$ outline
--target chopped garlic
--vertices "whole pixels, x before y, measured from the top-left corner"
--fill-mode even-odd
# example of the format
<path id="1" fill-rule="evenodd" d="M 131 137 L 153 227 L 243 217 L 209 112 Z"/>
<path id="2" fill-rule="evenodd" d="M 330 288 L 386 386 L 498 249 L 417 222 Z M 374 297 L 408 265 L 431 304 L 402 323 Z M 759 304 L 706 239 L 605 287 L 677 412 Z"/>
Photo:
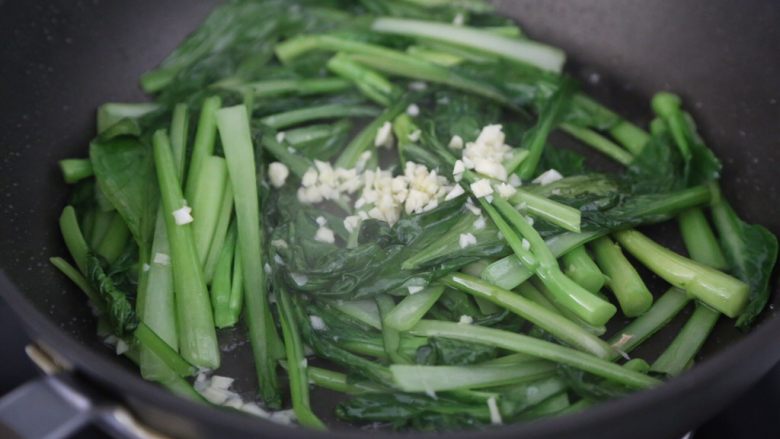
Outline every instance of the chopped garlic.
<path id="1" fill-rule="evenodd" d="M 448 201 L 456 198 L 464 194 L 465 192 L 461 185 L 455 185 L 451 191 L 446 195 L 445 200 L 446 201 Z"/>
<path id="2" fill-rule="evenodd" d="M 314 315 L 310 315 L 309 318 L 312 329 L 316 331 L 323 331 L 327 330 L 327 327 L 322 318 L 318 316 Z"/>
<path id="3" fill-rule="evenodd" d="M 488 196 L 492 194 L 493 190 L 491 186 L 490 181 L 486 179 L 481 179 L 470 185 L 470 189 L 477 198 L 480 198 Z"/>
<path id="4" fill-rule="evenodd" d="M 159 252 L 154 254 L 153 263 L 155 263 L 161 265 L 166 266 L 170 265 L 171 259 L 169 255 L 168 254 L 160 253 Z"/>
<path id="5" fill-rule="evenodd" d="M 412 142 L 417 142 L 420 140 L 421 136 L 421 130 L 417 129 L 408 135 L 408 139 Z"/>
<path id="6" fill-rule="evenodd" d="M 618 340 L 614 343 L 612 345 L 615 349 L 619 349 L 621 348 L 627 343 L 635 337 L 631 334 L 627 334 L 623 333 Z"/>
<path id="7" fill-rule="evenodd" d="M 477 218 L 478 219 L 474 222 L 474 226 L 476 230 L 481 230 L 485 228 L 486 224 L 485 218 L 481 216 Z"/>
<path id="8" fill-rule="evenodd" d="M 239 398 L 229 398 L 224 404 L 223 402 L 223 406 L 231 408 L 238 410 L 242 410 L 242 408 L 244 405 L 243 399 Z"/>
<path id="9" fill-rule="evenodd" d="M 483 175 L 502 181 L 506 181 L 508 176 L 506 170 L 503 165 L 504 160 L 510 157 L 512 148 L 504 143 L 505 137 L 501 125 L 489 125 L 484 127 L 475 141 L 466 144 L 463 154 L 463 161 L 467 168 L 473 169 Z"/>
<path id="10" fill-rule="evenodd" d="M 193 218 L 191 214 L 192 208 L 186 205 L 172 212 L 172 214 L 174 217 L 176 225 L 185 225 L 193 222 Z"/>
<path id="11" fill-rule="evenodd" d="M 453 175 L 459 174 L 463 174 L 464 173 L 466 169 L 463 161 L 459 160 L 457 160 L 454 165 L 453 168 Z"/>
<path id="12" fill-rule="evenodd" d="M 142 266 L 142 271 L 144 272 L 148 272 L 150 270 L 151 266 L 149 264 L 145 263 Z"/>
<path id="13" fill-rule="evenodd" d="M 462 324 L 467 325 L 472 324 L 474 321 L 473 317 L 472 317 L 468 315 L 461 315 L 459 319 L 459 320 L 458 324 Z"/>
<path id="14" fill-rule="evenodd" d="M 276 134 L 276 141 L 279 143 L 285 142 L 284 141 L 286 137 L 286 133 L 283 131 L 281 131 Z"/>
<path id="15" fill-rule="evenodd" d="M 313 204 L 318 203 L 323 201 L 323 197 L 319 188 L 315 187 L 302 187 L 298 189 L 297 194 L 298 200 L 303 203 L 309 204 Z"/>
<path id="16" fill-rule="evenodd" d="M 424 287 L 422 286 L 408 286 L 407 288 L 410 295 L 414 295 L 414 294 L 418 293 L 424 289 Z"/>
<path id="17" fill-rule="evenodd" d="M 354 194 L 359 193 L 353 204 L 357 211 L 357 218 L 350 219 L 344 226 L 351 231 L 357 224 L 357 220 L 371 218 L 387 222 L 392 225 L 400 219 L 402 213 L 413 214 L 424 212 L 436 208 L 451 189 L 446 178 L 422 165 L 410 161 L 406 162 L 402 175 L 394 176 L 390 170 L 375 169 L 367 170 L 334 168 L 327 162 L 315 161 L 315 167 L 309 169 L 302 178 L 302 186 L 298 188 L 298 198 L 302 203 L 313 204 L 328 200 L 343 202 L 349 202 Z"/>
<path id="18" fill-rule="evenodd" d="M 530 248 L 530 242 L 526 239 L 522 239 L 521 245 L 524 250 L 529 250 Z"/>
<path id="19" fill-rule="evenodd" d="M 215 375 L 211 377 L 211 385 L 219 389 L 227 390 L 231 387 L 235 380 L 233 378 L 224 376 Z"/>
<path id="20" fill-rule="evenodd" d="M 548 169 L 550 170 L 546 171 L 533 180 L 533 183 L 538 184 L 544 186 L 562 179 L 563 177 L 557 170 L 553 169 Z"/>
<path id="21" fill-rule="evenodd" d="M 206 373 L 201 372 L 197 377 L 193 386 L 196 391 L 207 400 L 214 404 L 232 408 L 281 424 L 290 424 L 294 418 L 291 412 L 288 410 L 276 412 L 267 412 L 254 402 L 245 402 L 237 392 L 231 390 L 234 380 L 233 378 L 216 375 L 208 379 Z"/>
<path id="22" fill-rule="evenodd" d="M 293 423 L 296 419 L 295 415 L 292 409 L 287 410 L 283 410 L 270 413 L 269 420 L 278 424 L 285 425 L 289 425 Z"/>
<path id="23" fill-rule="evenodd" d="M 199 392 L 204 398 L 213 404 L 218 405 L 223 405 L 230 397 L 232 392 L 227 391 L 223 389 L 219 389 L 214 387 L 206 387 L 205 389 Z"/>
<path id="24" fill-rule="evenodd" d="M 128 351 L 129 350 L 129 346 L 124 340 L 120 339 L 118 339 L 116 344 L 115 351 L 116 355 L 121 355 Z"/>
<path id="25" fill-rule="evenodd" d="M 422 81 L 413 81 L 408 84 L 408 88 L 414 91 L 423 91 L 427 89 L 428 87 L 427 83 Z"/>
<path id="26" fill-rule="evenodd" d="M 298 286 L 304 286 L 308 282 L 308 278 L 306 275 L 297 273 L 290 273 L 290 276 L 296 284 Z"/>
<path id="27" fill-rule="evenodd" d="M 280 249 L 284 249 L 288 248 L 288 245 L 286 241 L 280 239 L 276 239 L 271 241 L 271 245 L 276 248 Z"/>
<path id="28" fill-rule="evenodd" d="M 359 170 L 364 170 L 366 165 L 371 158 L 372 156 L 372 151 L 369 150 L 364 152 L 360 155 L 356 164 L 355 168 Z"/>
<path id="29" fill-rule="evenodd" d="M 377 132 L 374 143 L 374 146 L 378 147 L 382 146 L 388 148 L 392 147 L 393 142 L 392 133 L 392 124 L 389 122 L 385 122 L 380 128 Z"/>
<path id="30" fill-rule="evenodd" d="M 354 232 L 359 227 L 361 220 L 360 216 L 356 215 L 351 215 L 353 216 L 348 216 L 343 220 L 343 224 L 346 230 L 350 233 Z"/>
<path id="31" fill-rule="evenodd" d="M 462 12 L 458 12 L 453 19 L 452 24 L 456 26 L 463 26 L 465 22 L 465 17 L 463 13 Z"/>
<path id="32" fill-rule="evenodd" d="M 327 220 L 322 216 L 318 216 L 315 221 L 321 227 L 327 225 Z"/>
<path id="33" fill-rule="evenodd" d="M 500 196 L 505 199 L 509 198 L 517 192 L 517 190 L 512 186 L 508 184 L 504 183 L 500 183 L 497 187 L 497 191 Z"/>
<path id="34" fill-rule="evenodd" d="M 454 135 L 451 139 L 448 145 L 450 149 L 454 149 L 458 150 L 463 149 L 464 145 L 464 141 L 463 138 L 458 135 Z"/>
<path id="35" fill-rule="evenodd" d="M 410 104 L 407 108 L 406 110 L 406 114 L 412 117 L 417 117 L 420 113 L 420 109 L 418 105 L 414 104 Z"/>
<path id="36" fill-rule="evenodd" d="M 303 187 L 310 187 L 314 186 L 317 182 L 318 176 L 318 171 L 314 168 L 309 168 L 304 174 L 302 178 L 301 183 Z"/>
<path id="37" fill-rule="evenodd" d="M 270 416 L 270 414 L 264 410 L 258 405 L 254 403 L 248 403 L 242 405 L 240 409 L 245 412 L 256 416 L 265 418 Z"/>
<path id="38" fill-rule="evenodd" d="M 510 175 L 509 180 L 508 179 L 510 185 L 516 188 L 522 186 L 522 181 L 520 177 L 516 174 L 514 174 L 514 173 Z"/>
<path id="39" fill-rule="evenodd" d="M 468 210 L 472 213 L 477 216 L 481 216 L 482 215 L 482 211 L 480 207 L 474 205 L 471 201 L 471 199 L 469 199 L 465 205 Z"/>
<path id="40" fill-rule="evenodd" d="M 469 233 L 459 234 L 459 245 L 461 249 L 465 248 L 472 245 L 476 245 L 477 243 L 476 237 L 473 234 Z"/>
<path id="41" fill-rule="evenodd" d="M 490 413 L 491 423 L 495 425 L 502 425 L 502 417 L 500 412 L 498 408 L 497 402 L 495 397 L 490 397 L 487 401 L 488 408 Z"/>
<path id="42" fill-rule="evenodd" d="M 289 170 L 287 166 L 282 163 L 278 162 L 272 162 L 269 166 L 268 172 L 270 180 L 273 186 L 277 188 L 281 188 L 285 183 L 289 175 Z"/>
<path id="43" fill-rule="evenodd" d="M 335 237 L 333 231 L 329 228 L 324 226 L 320 226 L 316 232 L 314 239 L 320 242 L 332 244 L 335 242 Z"/>

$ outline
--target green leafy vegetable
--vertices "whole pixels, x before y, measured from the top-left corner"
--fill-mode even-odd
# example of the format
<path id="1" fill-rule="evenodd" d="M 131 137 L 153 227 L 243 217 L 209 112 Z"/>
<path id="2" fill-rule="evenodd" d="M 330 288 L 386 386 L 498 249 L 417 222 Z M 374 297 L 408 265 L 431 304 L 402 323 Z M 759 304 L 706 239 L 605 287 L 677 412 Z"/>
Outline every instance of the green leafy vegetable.
<path id="1" fill-rule="evenodd" d="M 562 73 L 566 56 L 561 50 L 530 39 L 523 29 L 482 0 L 230 0 L 221 5 L 158 66 L 140 79 L 152 103 L 106 103 L 97 110 L 97 133 L 86 159 L 63 159 L 58 166 L 73 192 L 58 222 L 70 260 L 53 257 L 50 262 L 86 294 L 97 318 L 99 336 L 115 335 L 143 376 L 191 400 L 251 410 L 224 388 L 218 341 L 246 331 L 264 411 L 291 407 L 300 425 L 322 431 L 326 414 L 315 412 L 309 384 L 349 395 L 335 410 L 339 420 L 370 427 L 436 432 L 528 421 L 582 410 L 601 401 L 656 386 L 690 367 L 722 313 L 747 329 L 765 308 L 779 244 L 770 230 L 741 221 L 717 188 L 722 164 L 704 142 L 678 96 L 659 92 L 650 103 L 656 117 L 647 128 L 636 124 L 578 90 L 576 81 Z M 694 300 L 693 315 L 652 367 L 641 359 L 615 364 L 667 325 Z M 635 229 L 676 219 L 690 259 L 652 240 Z M 655 298 L 620 248 L 674 287 Z M 618 173 L 574 149 L 555 146 L 561 134 L 625 167 Z M 211 387 L 202 388 L 203 378 L 190 382 L 196 367 L 212 370 Z M 615 331 L 617 304 L 630 321 Z M 711 230 L 705 209 L 711 209 L 715 231 Z"/>
<path id="2" fill-rule="evenodd" d="M 234 192 L 239 247 L 244 278 L 245 314 L 248 320 L 250 340 L 255 358 L 255 363 L 263 397 L 267 404 L 274 406 L 280 404 L 280 398 L 272 351 L 281 344 L 270 313 L 264 271 L 259 268 L 263 266 L 262 246 L 263 242 L 262 227 L 260 221 L 260 209 L 256 183 L 256 167 L 247 113 L 245 106 L 236 106 L 219 110 L 216 114 L 217 125 L 225 152 L 229 174 Z"/>
<path id="3" fill-rule="evenodd" d="M 157 131 L 154 136 L 154 155 L 162 202 L 162 210 L 171 252 L 169 258 L 173 275 L 173 286 L 176 293 L 176 308 L 179 342 L 179 346 L 183 357 L 195 365 L 202 367 L 216 368 L 219 364 L 220 358 L 207 287 L 201 271 L 190 224 L 179 224 L 176 220 L 174 212 L 186 207 L 177 174 L 170 143 L 164 131 Z"/>
<path id="4" fill-rule="evenodd" d="M 756 318 L 766 305 L 770 294 L 769 285 L 770 279 L 777 260 L 778 248 L 778 242 L 775 235 L 762 226 L 747 224 L 739 218 L 729 204 L 722 198 L 718 198 L 712 209 L 714 223 L 720 237 L 720 242 L 730 268 L 734 274 L 750 286 L 749 298 L 747 304 L 737 320 L 737 325 L 742 328 L 747 328 Z"/>
<path id="5" fill-rule="evenodd" d="M 98 187 L 122 217 L 143 254 L 150 248 L 154 227 L 158 199 L 158 191 L 155 184 L 153 155 L 150 147 L 136 138 L 124 136 L 105 141 L 95 140 L 90 145 L 90 157 Z"/>

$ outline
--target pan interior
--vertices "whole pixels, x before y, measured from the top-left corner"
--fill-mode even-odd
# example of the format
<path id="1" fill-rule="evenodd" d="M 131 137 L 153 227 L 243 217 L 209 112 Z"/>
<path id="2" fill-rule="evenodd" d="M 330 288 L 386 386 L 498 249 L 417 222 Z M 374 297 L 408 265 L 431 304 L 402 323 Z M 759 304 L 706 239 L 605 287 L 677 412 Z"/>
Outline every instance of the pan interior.
<path id="1" fill-rule="evenodd" d="M 0 51 L 0 101 L 2 105 L 0 121 L 0 207 L 2 214 L 0 265 L 26 297 L 72 337 L 114 359 L 118 367 L 132 367 L 102 347 L 83 296 L 47 262 L 50 256 L 66 254 L 55 223 L 68 194 L 55 163 L 61 158 L 84 156 L 94 131 L 94 109 L 105 101 L 137 101 L 145 99 L 137 85 L 138 75 L 157 64 L 200 21 L 217 2 L 199 1 L 74 2 L 59 0 L 33 5 L 22 1 L 4 3 L 0 24 L 0 40 L 8 42 Z M 649 98 L 656 90 L 669 89 L 682 94 L 709 144 L 724 163 L 723 188 L 742 217 L 780 234 L 780 194 L 775 173 L 780 157 L 780 145 L 775 131 L 780 117 L 780 59 L 771 41 L 780 41 L 780 31 L 771 24 L 780 21 L 779 9 L 758 1 L 752 11 L 736 2 L 696 0 L 687 2 L 551 1 L 496 1 L 500 10 L 517 19 L 533 37 L 563 47 L 569 54 L 569 72 L 581 81 L 584 89 L 620 113 L 642 124 L 649 122 Z M 250 396 L 256 387 L 250 352 L 241 327 L 221 333 L 224 374 L 237 378 L 237 388 Z M 690 307 L 635 354 L 651 361 L 670 342 L 690 311 Z M 724 346 L 744 336 L 723 318 L 703 349 L 701 358 L 710 358 Z M 646 229 L 655 239 L 682 251 L 674 222 Z M 316 411 L 331 423 L 335 396 L 317 389 L 311 397 Z M 643 272 L 653 292 L 665 291 L 664 283 Z M 772 318 L 779 299 L 775 293 L 762 320 Z"/>

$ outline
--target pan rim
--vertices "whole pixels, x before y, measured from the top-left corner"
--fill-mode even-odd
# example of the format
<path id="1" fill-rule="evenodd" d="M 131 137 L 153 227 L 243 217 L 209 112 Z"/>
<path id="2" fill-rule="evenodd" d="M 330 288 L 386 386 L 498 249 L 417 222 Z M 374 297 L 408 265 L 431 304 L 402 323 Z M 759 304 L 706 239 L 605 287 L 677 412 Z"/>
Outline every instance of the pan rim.
<path id="1" fill-rule="evenodd" d="M 49 346 L 56 346 L 57 352 L 73 363 L 76 369 L 129 399 L 156 406 L 166 412 L 177 413 L 193 419 L 209 419 L 212 423 L 227 425 L 247 433 L 262 429 L 264 433 L 274 437 L 288 437 L 299 432 L 309 437 L 331 438 L 336 437 L 364 437 L 365 431 L 340 430 L 323 432 L 290 427 L 236 412 L 221 410 L 180 397 L 124 368 L 117 368 L 114 363 L 96 350 L 85 345 L 63 330 L 33 305 L 1 269 L 0 272 L 0 295 L 16 315 L 20 317 L 27 332 L 34 340 L 39 339 Z M 766 348 L 773 335 L 780 331 L 780 318 L 770 316 L 740 340 L 727 346 L 701 364 L 653 389 L 636 392 L 621 398 L 601 403 L 582 412 L 526 423 L 509 424 L 499 428 L 477 431 L 454 431 L 447 434 L 456 438 L 498 438 L 523 434 L 531 437 L 554 433 L 576 432 L 587 425 L 598 424 L 670 400 L 679 394 L 700 388 L 717 379 L 726 371 L 761 348 Z M 754 376 L 756 381 L 780 358 L 780 349 L 775 345 L 774 350 L 764 349 L 763 374 Z M 441 437 L 435 433 L 409 433 L 403 435 L 423 438 Z M 379 438 L 399 437 L 399 433 L 373 432 Z"/>

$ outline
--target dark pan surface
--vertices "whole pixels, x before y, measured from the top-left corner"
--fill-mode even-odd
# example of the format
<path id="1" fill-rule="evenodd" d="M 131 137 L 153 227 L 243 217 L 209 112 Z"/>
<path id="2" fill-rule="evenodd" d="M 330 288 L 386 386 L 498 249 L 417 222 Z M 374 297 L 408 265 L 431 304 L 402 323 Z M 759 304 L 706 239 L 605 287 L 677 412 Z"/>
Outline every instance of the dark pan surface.
<path id="1" fill-rule="evenodd" d="M 65 254 L 55 223 L 67 195 L 55 164 L 58 159 L 83 155 L 94 130 L 94 108 L 106 101 L 136 101 L 144 98 L 136 84 L 139 75 L 159 62 L 213 7 L 213 1 L 48 1 L 0 0 L 0 123 L 0 266 L 38 311 L 63 331 L 56 334 L 44 321 L 33 325 L 42 338 L 68 352 L 88 373 L 121 389 L 134 401 L 155 401 L 163 410 L 181 403 L 122 371 L 127 365 L 102 347 L 94 334 L 94 324 L 80 293 L 46 263 L 49 256 Z M 725 164 L 724 189 L 743 217 L 780 233 L 780 196 L 775 175 L 780 157 L 780 138 L 777 133 L 780 116 L 780 28 L 780 4 L 772 1 L 706 1 L 505 0 L 496 3 L 538 39 L 562 46 L 570 55 L 569 70 L 583 82 L 585 88 L 623 114 L 645 123 L 649 114 L 648 99 L 655 90 L 670 89 L 682 94 L 705 136 Z M 711 356 L 741 336 L 724 319 L 706 346 L 704 366 L 666 388 L 602 407 L 558 425 L 560 431 L 588 431 L 582 424 L 611 420 L 604 434 L 619 434 L 621 422 L 609 418 L 618 410 L 655 411 L 657 419 L 673 412 L 686 419 L 668 431 L 675 433 L 698 423 L 769 366 L 780 350 L 769 334 L 759 334 L 736 347 L 751 354 L 749 358 Z M 227 374 L 239 377 L 239 386 L 248 390 L 255 386 L 245 347 L 231 342 L 241 337 L 225 333 Z M 262 424 L 182 404 L 193 419 L 229 420 L 236 432 L 246 432 Z M 182 432 L 194 433 L 189 424 L 173 421 L 145 405 L 142 416 Z M 671 340 L 675 333 L 673 324 L 639 354 L 650 360 Z M 552 423 L 544 422 L 524 428 L 530 437 L 548 437 Z M 672 225 L 651 229 L 661 239 L 677 234 Z M 331 406 L 333 399 L 330 395 L 314 395 L 315 405 Z M 646 419 L 638 425 L 653 425 L 652 414 L 644 413 Z M 764 317 L 777 324 L 770 309 Z M 695 398 L 686 391 L 701 388 Z M 72 345 L 73 338 L 89 350 Z M 12 288 L 0 285 L 5 294 Z M 267 434 L 276 429 L 263 426 Z M 698 410 L 690 410 L 696 400 Z"/>

